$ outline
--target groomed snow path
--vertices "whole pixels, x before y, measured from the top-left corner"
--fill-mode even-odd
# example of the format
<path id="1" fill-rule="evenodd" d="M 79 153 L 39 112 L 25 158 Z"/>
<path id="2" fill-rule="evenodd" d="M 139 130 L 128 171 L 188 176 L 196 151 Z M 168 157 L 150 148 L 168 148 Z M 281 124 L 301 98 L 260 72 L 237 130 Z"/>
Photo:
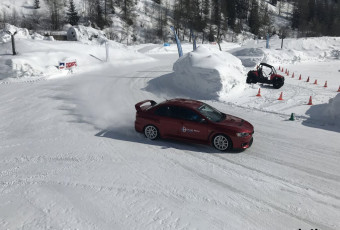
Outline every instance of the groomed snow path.
<path id="1" fill-rule="evenodd" d="M 206 101 L 224 112 L 239 116 L 251 122 L 255 128 L 254 145 L 246 151 L 221 153 L 211 147 L 165 140 L 149 141 L 134 131 L 135 103 L 145 99 L 164 100 L 165 96 L 154 95 L 144 89 L 149 80 L 172 72 L 172 65 L 177 58 L 175 54 L 153 55 L 156 61 L 130 66 L 105 65 L 93 72 L 64 78 L 35 82 L 0 84 L 0 205 L 0 229 L 190 229 L 277 229 L 318 229 L 323 230 L 340 229 L 340 132 L 315 125 L 305 125 L 300 121 L 292 122 L 282 115 L 219 102 Z"/>

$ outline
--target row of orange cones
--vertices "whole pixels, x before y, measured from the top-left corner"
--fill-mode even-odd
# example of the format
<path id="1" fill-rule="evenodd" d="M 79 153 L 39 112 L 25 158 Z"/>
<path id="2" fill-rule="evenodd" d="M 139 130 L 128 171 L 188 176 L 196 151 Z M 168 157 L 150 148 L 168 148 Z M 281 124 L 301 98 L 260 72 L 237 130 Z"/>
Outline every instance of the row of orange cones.
<path id="1" fill-rule="evenodd" d="M 324 88 L 328 87 L 327 82 L 328 81 L 326 81 L 323 87 L 326 87 Z M 289 77 L 289 72 L 286 68 L 285 75 L 286 73 Z M 307 82 L 309 82 L 310 81 L 310 77 L 308 77 L 306 81 Z M 279 65 L 279 71 L 280 69 L 283 73 L 283 67 L 282 69 Z M 302 80 L 301 73 L 298 80 Z M 317 85 L 318 84 L 316 79 L 314 83 L 315 84 Z M 339 88 L 337 92 L 340 92 L 340 85 Z M 294 72 L 292 75 L 292 78 L 294 78 Z"/>
<path id="2" fill-rule="evenodd" d="M 312 102 L 312 96 L 310 96 L 309 101 L 307 105 L 313 105 Z M 278 100 L 283 100 L 283 92 L 281 92 L 279 97 Z M 258 94 L 255 96 L 260 97 L 261 97 L 261 91 L 259 87 Z"/>

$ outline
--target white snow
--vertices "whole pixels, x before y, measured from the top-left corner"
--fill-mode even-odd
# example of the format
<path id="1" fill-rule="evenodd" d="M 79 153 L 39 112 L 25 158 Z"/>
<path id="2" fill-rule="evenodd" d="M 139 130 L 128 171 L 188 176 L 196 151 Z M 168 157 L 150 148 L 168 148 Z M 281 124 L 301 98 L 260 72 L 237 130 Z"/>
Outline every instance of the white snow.
<path id="1" fill-rule="evenodd" d="M 313 119 L 323 123 L 323 124 L 327 124 L 340 127 L 340 94 L 337 94 L 335 97 L 330 99 L 328 103 L 314 106 L 309 109 L 306 113 L 308 115 Z"/>
<path id="2" fill-rule="evenodd" d="M 340 203 L 340 158 L 339 89 L 340 81 L 340 60 L 331 52 L 340 48 L 339 38 L 286 39 L 284 49 L 279 51 L 280 39 L 272 40 L 270 49 L 265 49 L 265 41 L 250 41 L 244 44 L 223 44 L 221 53 L 214 44 L 201 45 L 196 52 L 191 52 L 191 44 L 184 44 L 185 55 L 179 60 L 176 51 L 166 51 L 162 44 L 148 44 L 129 47 L 110 41 L 110 62 L 105 63 L 105 45 L 64 42 L 18 37 L 16 40 L 18 55 L 11 56 L 11 45 L 9 41 L 0 43 L 0 155 L 0 229 L 236 229 L 259 229 L 264 230 L 309 229 L 332 230 L 339 229 Z M 184 97 L 202 100 L 224 112 L 243 118 L 255 126 L 254 143 L 247 151 L 218 152 L 211 147 L 168 140 L 150 141 L 134 130 L 135 103 L 149 98 L 158 102 L 174 97 Z M 281 89 L 277 90 L 265 85 L 245 85 L 246 72 L 254 66 L 243 67 L 240 60 L 231 54 L 237 55 L 242 61 L 247 58 L 255 64 L 261 61 L 288 69 L 290 73 Z M 77 59 L 79 63 L 77 70 L 63 78 L 56 66 L 63 58 Z M 296 121 L 288 121 L 291 113 L 296 113 Z M 307 105 L 309 96 L 313 96 L 313 106 Z M 260 87 L 262 97 L 255 97 Z M 283 101 L 276 100 L 283 91 Z M 305 82 L 309 75 L 312 82 Z M 323 87 L 326 80 L 329 87 Z M 172 44 L 171 49 L 178 49 Z M 302 80 L 297 79 L 301 73 Z"/>
<path id="3" fill-rule="evenodd" d="M 182 92 L 186 92 L 197 98 L 212 99 L 218 99 L 221 97 L 234 96 L 234 94 L 244 90 L 245 86 L 244 80 L 245 70 L 240 60 L 234 56 L 226 52 L 212 51 L 200 45 L 196 50 L 185 55 L 174 63 L 173 69 L 174 73 L 173 79 L 174 83 Z"/>
<path id="4" fill-rule="evenodd" d="M 15 36 L 16 48 L 18 55 L 12 56 L 12 46 L 7 33 L 0 31 L 0 47 L 3 55 L 0 58 L 0 80 L 3 79 L 7 81 L 16 81 L 16 82 L 44 79 L 57 76 L 67 76 L 71 71 L 58 70 L 59 61 L 70 59 L 76 60 L 81 71 L 87 71 L 96 68 L 106 60 L 106 55 L 105 40 L 101 34 L 89 41 L 87 35 L 92 35 L 97 31 L 91 28 L 79 27 L 82 34 L 80 41 L 67 42 L 63 41 L 56 41 L 43 38 L 37 34 L 30 36 L 26 30 L 8 25 L 8 27 L 14 31 L 18 31 L 18 35 Z M 107 41 L 109 48 L 109 62 L 115 65 L 121 65 L 142 62 L 152 61 L 153 59 L 138 52 L 131 48 L 128 48 L 123 45 L 113 41 Z M 71 70 L 73 72 L 79 70 Z"/>

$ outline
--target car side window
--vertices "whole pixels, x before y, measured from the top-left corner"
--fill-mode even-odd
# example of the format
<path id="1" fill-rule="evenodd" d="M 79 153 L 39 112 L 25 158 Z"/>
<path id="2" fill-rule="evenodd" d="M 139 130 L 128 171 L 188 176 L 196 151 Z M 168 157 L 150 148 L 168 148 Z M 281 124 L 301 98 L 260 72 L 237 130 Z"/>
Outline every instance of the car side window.
<path id="1" fill-rule="evenodd" d="M 155 114 L 159 116 L 170 116 L 170 107 L 168 106 L 161 106 L 155 110 Z"/>
<path id="2" fill-rule="evenodd" d="M 171 108 L 171 116 L 175 118 L 191 121 L 198 122 L 200 122 L 202 118 L 199 114 L 192 110 L 184 107 L 175 106 Z"/>

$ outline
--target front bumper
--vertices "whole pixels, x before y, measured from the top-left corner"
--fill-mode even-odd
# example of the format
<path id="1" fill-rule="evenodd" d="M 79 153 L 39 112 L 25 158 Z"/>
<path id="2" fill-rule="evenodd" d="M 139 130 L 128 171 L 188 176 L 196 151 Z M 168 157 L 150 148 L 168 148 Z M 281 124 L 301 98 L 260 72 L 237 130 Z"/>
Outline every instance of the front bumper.
<path id="1" fill-rule="evenodd" d="M 247 149 L 247 148 L 251 147 L 251 146 L 253 143 L 253 137 L 250 137 L 252 138 L 248 141 L 250 142 L 245 142 L 241 144 L 241 148 L 243 149 Z"/>

